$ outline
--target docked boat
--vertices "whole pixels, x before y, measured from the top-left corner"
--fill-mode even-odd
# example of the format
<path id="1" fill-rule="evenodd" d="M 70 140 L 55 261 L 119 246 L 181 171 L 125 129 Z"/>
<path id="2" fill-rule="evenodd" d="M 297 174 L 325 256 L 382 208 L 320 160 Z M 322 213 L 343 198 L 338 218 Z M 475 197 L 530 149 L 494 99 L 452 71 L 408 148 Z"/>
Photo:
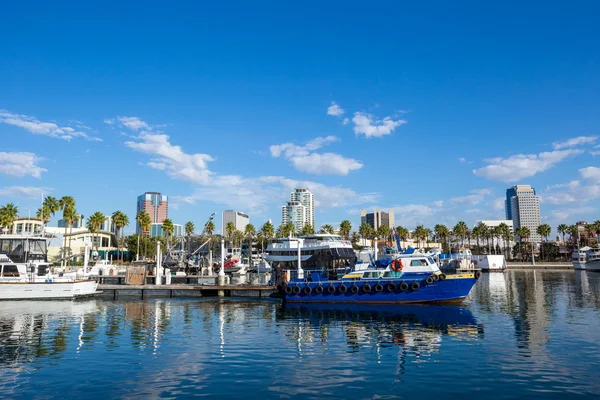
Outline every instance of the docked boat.
<path id="1" fill-rule="evenodd" d="M 50 264 L 47 260 L 47 238 L 42 236 L 2 235 L 0 239 L 0 300 L 45 299 L 62 299 L 93 295 L 97 288 L 97 282 L 86 279 L 79 279 L 75 276 L 59 276 L 54 274 Z"/>
<path id="2" fill-rule="evenodd" d="M 600 248 L 592 248 L 587 246 L 578 249 L 573 252 L 572 257 L 572 262 L 574 269 L 579 270 L 584 270 L 600 272 Z"/>
<path id="3" fill-rule="evenodd" d="M 309 273 L 308 278 L 299 277 L 291 280 L 282 286 L 284 300 L 288 302 L 299 302 L 364 303 L 418 303 L 459 301 L 467 297 L 482 272 L 478 270 L 469 273 L 450 275 L 443 274 L 433 258 L 425 254 L 413 253 L 399 254 L 394 260 L 381 260 L 375 265 L 389 264 L 384 268 L 375 267 L 364 270 L 356 270 L 344 275 L 340 279 L 330 280 L 327 274 L 316 272 Z"/>
<path id="4" fill-rule="evenodd" d="M 587 257 L 587 252 L 592 248 L 588 247 L 583 247 L 575 250 L 572 254 L 572 264 L 574 269 L 577 270 L 584 270 L 586 269 Z"/>
<path id="5" fill-rule="evenodd" d="M 305 270 L 324 269 L 333 273 L 336 271 L 346 270 L 349 266 L 354 264 L 356 257 L 350 241 L 343 239 L 340 235 L 330 234 L 312 234 L 295 238 L 280 238 L 272 240 L 267 247 L 264 259 L 274 267 L 278 267 L 285 270 L 296 270 L 298 266 L 298 259 L 300 259 L 302 266 Z"/>

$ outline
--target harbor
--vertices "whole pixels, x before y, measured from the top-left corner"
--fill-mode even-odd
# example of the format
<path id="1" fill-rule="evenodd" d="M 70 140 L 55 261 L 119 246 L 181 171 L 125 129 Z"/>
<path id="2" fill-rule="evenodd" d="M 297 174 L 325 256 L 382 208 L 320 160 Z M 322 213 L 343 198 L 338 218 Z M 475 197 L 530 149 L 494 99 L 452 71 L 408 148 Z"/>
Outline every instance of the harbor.
<path id="1" fill-rule="evenodd" d="M 427 398 L 447 395 L 448 387 L 457 395 L 472 391 L 475 378 L 480 396 L 510 398 L 544 394 L 545 398 L 564 398 L 565 391 L 594 397 L 600 394 L 595 378 L 597 361 L 600 357 L 594 336 L 600 327 L 600 275 L 584 271 L 511 271 L 484 274 L 469 297 L 459 306 L 402 306 L 287 305 L 270 299 L 222 297 L 186 298 L 106 298 L 102 296 L 74 301 L 32 301 L 4 302 L 0 310 L 0 364 L 4 378 L 0 386 L 0 398 L 62 397 L 66 393 L 73 398 L 187 397 L 200 392 L 211 398 L 243 398 L 249 393 L 261 398 L 284 397 L 322 398 L 393 397 L 399 394 L 420 392 L 424 384 L 430 388 Z M 84 376 L 87 384 L 72 384 L 76 376 Z M 310 386 L 298 376 L 310 375 Z M 318 374 L 314 374 L 316 364 L 321 366 Z"/>

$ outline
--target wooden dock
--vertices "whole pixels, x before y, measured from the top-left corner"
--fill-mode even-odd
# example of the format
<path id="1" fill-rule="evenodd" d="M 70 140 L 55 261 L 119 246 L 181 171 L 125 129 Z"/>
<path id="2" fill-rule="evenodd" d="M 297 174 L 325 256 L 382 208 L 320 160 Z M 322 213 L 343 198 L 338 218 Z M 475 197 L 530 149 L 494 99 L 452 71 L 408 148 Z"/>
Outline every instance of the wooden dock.
<path id="1" fill-rule="evenodd" d="M 193 285 L 181 284 L 159 285 L 133 285 L 111 284 L 98 284 L 98 290 L 101 297 L 116 299 L 123 297 L 136 297 L 141 299 L 153 297 L 165 297 L 169 298 L 180 297 L 236 297 L 269 298 L 277 293 L 277 289 L 272 286 L 246 285 Z"/>

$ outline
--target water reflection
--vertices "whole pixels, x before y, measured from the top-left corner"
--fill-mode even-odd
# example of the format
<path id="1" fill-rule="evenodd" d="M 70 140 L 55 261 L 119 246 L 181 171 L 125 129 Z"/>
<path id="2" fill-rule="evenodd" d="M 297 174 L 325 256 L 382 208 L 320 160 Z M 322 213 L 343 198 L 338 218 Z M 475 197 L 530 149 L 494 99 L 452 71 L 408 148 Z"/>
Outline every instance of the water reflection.
<path id="1" fill-rule="evenodd" d="M 71 397 L 185 397 L 200 393 L 206 396 L 239 398 L 251 393 L 265 397 L 387 397 L 427 387 L 428 391 L 442 396 L 449 390 L 465 390 L 477 387 L 481 395 L 494 397 L 507 385 L 532 392 L 557 393 L 567 389 L 590 394 L 600 393 L 593 377 L 599 365 L 600 353 L 594 337 L 600 326 L 600 274 L 568 272 L 510 271 L 484 275 L 463 306 L 286 305 L 272 302 L 231 299 L 173 299 L 106 301 L 99 299 L 71 302 L 1 302 L 0 310 L 0 397 L 14 397 L 20 390 L 24 397 L 60 397 L 62 393 L 70 393 Z M 85 381 L 75 386 L 61 376 L 86 376 Z M 98 391 L 90 394 L 85 385 L 93 385 Z"/>

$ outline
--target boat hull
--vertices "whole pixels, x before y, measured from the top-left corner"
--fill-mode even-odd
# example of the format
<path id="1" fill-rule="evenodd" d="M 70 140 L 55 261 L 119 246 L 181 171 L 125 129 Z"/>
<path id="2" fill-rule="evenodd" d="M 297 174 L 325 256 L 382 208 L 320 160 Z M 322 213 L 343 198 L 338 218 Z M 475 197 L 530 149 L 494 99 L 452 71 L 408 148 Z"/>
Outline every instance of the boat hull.
<path id="1" fill-rule="evenodd" d="M 595 272 L 600 272 L 600 260 L 596 261 L 593 261 L 586 263 L 585 270 Z"/>
<path id="2" fill-rule="evenodd" d="M 0 300 L 20 300 L 43 299 L 71 299 L 77 297 L 89 296 L 95 294 L 98 283 L 89 279 L 84 281 L 68 282 L 41 282 L 33 283 L 25 282 L 21 283 L 13 282 L 0 282 Z"/>
<path id="3" fill-rule="evenodd" d="M 378 304 L 427 303 L 443 303 L 460 301 L 467 297 L 477 280 L 471 273 L 463 275 L 450 276 L 446 279 L 433 282 L 428 285 L 423 279 L 382 279 L 375 281 L 333 281 L 298 283 L 291 283 L 287 285 L 293 289 L 296 285 L 300 287 L 300 293 L 284 293 L 284 301 L 291 303 L 345 303 Z M 378 281 L 384 289 L 378 292 L 374 289 Z M 395 284 L 396 290 L 390 291 L 387 286 L 391 282 Z M 408 290 L 400 290 L 402 281 L 409 286 Z M 421 287 L 415 290 L 410 288 L 414 281 Z M 371 290 L 366 293 L 363 287 L 367 283 L 371 286 Z M 359 290 L 355 293 L 351 291 L 351 287 L 356 284 Z M 342 284 L 348 289 L 344 294 L 340 290 Z M 323 288 L 322 293 L 318 293 L 317 288 L 321 284 Z M 330 285 L 336 288 L 332 294 L 328 289 Z M 310 293 L 306 293 L 305 287 L 311 287 Z"/>

